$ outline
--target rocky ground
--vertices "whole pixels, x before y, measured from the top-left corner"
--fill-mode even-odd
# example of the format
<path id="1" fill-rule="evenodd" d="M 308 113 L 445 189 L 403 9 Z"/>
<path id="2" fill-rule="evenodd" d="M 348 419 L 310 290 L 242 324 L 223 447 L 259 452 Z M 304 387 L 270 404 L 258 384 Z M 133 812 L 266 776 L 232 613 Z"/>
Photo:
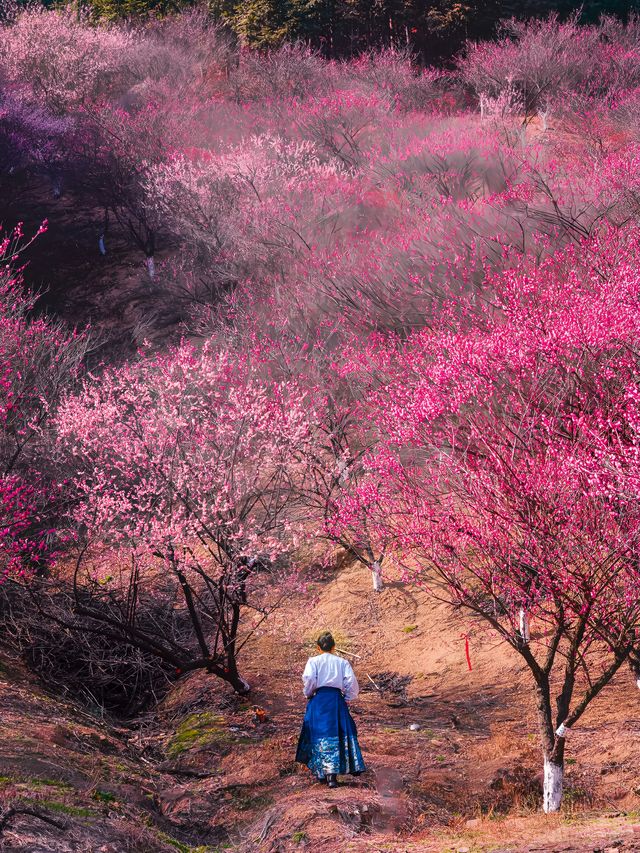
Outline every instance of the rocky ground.
<path id="1" fill-rule="evenodd" d="M 428 599 L 423 591 L 391 583 L 379 596 L 369 591 L 370 578 L 360 567 L 347 566 L 338 571 L 316 571 L 302 601 L 294 596 L 249 643 L 242 667 L 254 687 L 250 700 L 241 699 L 200 673 L 183 680 L 154 712 L 127 725 L 99 720 L 74 704 L 58 700 L 15 662 L 5 658 L 0 681 L 0 796 L 4 809 L 15 808 L 0 836 L 3 851 L 101 851 L 105 853 L 181 851 L 390 851 L 587 853 L 640 850 L 640 695 L 627 671 L 596 701 L 568 743 L 567 790 L 562 815 L 540 815 L 540 758 L 526 676 L 511 652 Z M 292 760 L 304 707 L 299 678 L 315 632 L 326 626 L 334 631 L 341 648 L 350 653 L 364 691 L 353 708 L 369 773 L 332 791 L 310 780 L 307 770 Z M 472 670 L 467 667 L 464 635 L 469 633 Z M 255 715 L 254 704 L 267 713 Z"/>

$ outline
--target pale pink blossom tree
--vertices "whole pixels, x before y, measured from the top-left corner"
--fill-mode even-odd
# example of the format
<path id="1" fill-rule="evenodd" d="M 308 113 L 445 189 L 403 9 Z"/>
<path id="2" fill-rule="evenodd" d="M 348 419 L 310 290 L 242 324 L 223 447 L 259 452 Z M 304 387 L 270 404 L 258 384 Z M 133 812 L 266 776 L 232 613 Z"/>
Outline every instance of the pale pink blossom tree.
<path id="1" fill-rule="evenodd" d="M 229 682 L 240 693 L 250 688 L 237 669 L 237 655 L 246 640 L 238 637 L 242 612 L 249 607 L 255 586 L 286 568 L 295 536 L 293 521 L 296 492 L 292 485 L 299 465 L 303 465 L 309 430 L 305 399 L 295 385 L 269 380 L 248 357 L 235 357 L 206 344 L 199 351 L 185 344 L 166 356 L 145 356 L 138 362 L 89 381 L 79 396 L 67 398 L 57 418 L 59 433 L 78 470 L 73 482 L 79 500 L 74 516 L 90 541 L 118 554 L 129 553 L 132 569 L 120 590 L 106 583 L 106 594 L 128 596 L 132 581 L 165 596 L 177 613 L 184 612 L 190 634 L 184 639 L 184 623 L 168 636 L 147 631 L 125 611 L 121 620 L 106 627 L 173 665 L 180 672 L 202 668 Z M 81 611 L 89 618 L 100 620 L 102 611 L 84 604 Z"/>

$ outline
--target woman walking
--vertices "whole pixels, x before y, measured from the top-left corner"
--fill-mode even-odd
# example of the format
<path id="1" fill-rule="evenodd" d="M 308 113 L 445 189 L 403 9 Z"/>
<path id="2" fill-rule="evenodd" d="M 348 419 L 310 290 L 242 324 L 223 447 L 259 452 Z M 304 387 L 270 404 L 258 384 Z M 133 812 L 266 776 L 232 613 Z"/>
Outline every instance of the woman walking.
<path id="1" fill-rule="evenodd" d="M 309 699 L 297 748 L 296 761 L 306 764 L 321 782 L 326 780 L 330 788 L 337 787 L 337 774 L 359 775 L 366 770 L 357 738 L 357 730 L 346 703 L 356 698 L 359 692 L 358 682 L 349 662 L 335 654 L 335 642 L 330 632 L 324 632 L 317 640 L 319 654 L 308 659 L 303 674 L 303 687 L 305 696 Z"/>

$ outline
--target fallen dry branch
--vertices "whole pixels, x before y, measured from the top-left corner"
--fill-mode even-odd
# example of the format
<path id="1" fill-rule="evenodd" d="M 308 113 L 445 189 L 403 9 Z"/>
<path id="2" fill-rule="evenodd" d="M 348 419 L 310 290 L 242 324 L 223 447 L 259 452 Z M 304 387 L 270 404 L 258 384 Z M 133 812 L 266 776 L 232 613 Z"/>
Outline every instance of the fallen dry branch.
<path id="1" fill-rule="evenodd" d="M 69 827 L 65 822 L 55 818 L 36 809 L 20 806 L 11 806 L 5 810 L 0 817 L 0 836 L 6 830 L 14 818 L 20 816 L 28 816 L 33 817 L 63 831 Z"/>

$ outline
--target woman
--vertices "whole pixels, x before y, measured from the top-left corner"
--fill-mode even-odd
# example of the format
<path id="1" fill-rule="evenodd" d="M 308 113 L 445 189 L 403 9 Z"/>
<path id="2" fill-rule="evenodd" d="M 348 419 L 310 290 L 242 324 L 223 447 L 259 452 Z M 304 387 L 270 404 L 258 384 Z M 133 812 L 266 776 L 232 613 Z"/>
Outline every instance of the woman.
<path id="1" fill-rule="evenodd" d="M 337 788 L 337 774 L 359 775 L 366 769 L 358 742 L 356 726 L 349 712 L 346 702 L 355 699 L 359 692 L 358 682 L 349 661 L 335 655 L 335 642 L 330 632 L 324 632 L 317 640 L 319 654 L 308 659 L 303 674 L 304 695 L 309 699 L 297 748 L 296 761 L 305 764 L 321 781 L 326 779 L 329 788 Z"/>

